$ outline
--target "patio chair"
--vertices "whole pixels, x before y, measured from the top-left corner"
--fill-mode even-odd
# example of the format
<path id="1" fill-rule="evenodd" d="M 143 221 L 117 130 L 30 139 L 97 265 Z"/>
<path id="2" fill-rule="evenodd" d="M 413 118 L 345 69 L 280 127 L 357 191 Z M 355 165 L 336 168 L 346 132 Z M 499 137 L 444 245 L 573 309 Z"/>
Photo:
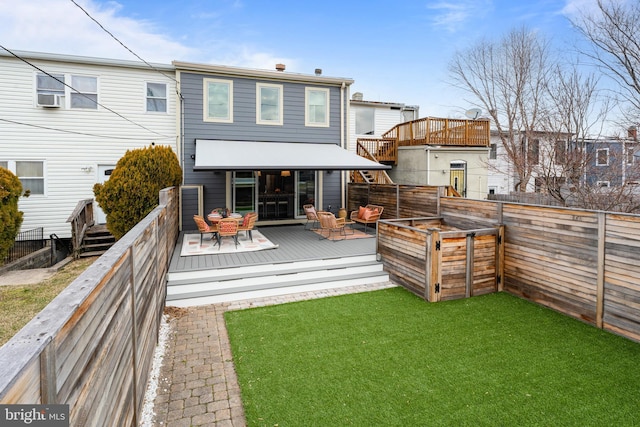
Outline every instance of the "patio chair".
<path id="1" fill-rule="evenodd" d="M 238 228 L 238 232 L 244 231 L 246 237 L 248 233 L 248 236 L 253 243 L 252 236 L 252 231 L 256 222 L 258 218 L 258 212 L 250 212 L 245 215 L 242 224 L 240 224 Z"/>
<path id="2" fill-rule="evenodd" d="M 311 224 L 311 230 L 317 230 L 318 228 L 318 218 L 316 210 L 313 204 L 306 204 L 302 206 L 306 215 L 307 221 L 305 225 L 305 229 L 307 229 L 307 225 Z"/>
<path id="3" fill-rule="evenodd" d="M 330 212 L 318 211 L 317 214 L 320 226 L 320 239 L 330 239 L 335 232 L 344 237 L 340 240 L 346 239 L 346 235 L 345 228 L 346 222 L 345 218 L 336 218 L 334 214 Z M 335 243 L 336 240 L 337 239 L 332 239 Z M 327 234 L 325 238 L 325 231 Z"/>
<path id="4" fill-rule="evenodd" d="M 227 237 L 232 237 L 234 241 L 236 249 L 237 248 L 238 242 L 237 233 L 238 235 L 238 223 L 237 219 L 233 218 L 222 218 L 218 223 L 219 249 L 221 249 L 221 244 L 222 238 Z"/>
<path id="5" fill-rule="evenodd" d="M 220 244 L 218 233 L 218 229 L 216 225 L 209 225 L 203 217 L 199 215 L 194 215 L 193 218 L 197 226 L 200 233 L 200 245 L 202 244 L 203 234 L 207 234 L 212 233 L 211 239 L 216 238 L 216 243 Z"/>

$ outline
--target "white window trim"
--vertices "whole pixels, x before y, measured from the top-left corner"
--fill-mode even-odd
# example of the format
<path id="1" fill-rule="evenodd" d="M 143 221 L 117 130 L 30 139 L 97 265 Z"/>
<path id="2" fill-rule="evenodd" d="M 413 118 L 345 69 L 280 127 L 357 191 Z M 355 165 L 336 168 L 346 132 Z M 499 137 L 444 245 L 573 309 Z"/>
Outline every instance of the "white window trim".
<path id="1" fill-rule="evenodd" d="M 164 82 L 154 81 L 145 81 L 144 88 L 144 112 L 151 114 L 169 114 L 169 87 L 168 83 Z M 166 89 L 164 98 L 156 97 L 151 97 L 147 94 L 148 84 L 164 84 Z M 151 111 L 147 109 L 147 100 L 151 98 L 154 99 L 164 99 L 166 103 L 166 109 L 164 112 L 160 111 Z"/>
<path id="2" fill-rule="evenodd" d="M 203 122 L 228 123 L 233 123 L 233 100 L 234 96 L 233 87 L 233 80 L 229 80 L 209 78 L 205 78 L 203 81 L 203 98 L 204 102 L 203 109 Z M 229 87 L 228 106 L 229 112 L 229 118 L 215 118 L 209 116 L 209 97 L 208 84 L 210 83 L 216 83 L 227 84 Z"/>
<path id="3" fill-rule="evenodd" d="M 283 126 L 283 113 L 284 112 L 283 105 L 283 94 L 284 90 L 283 85 L 277 84 L 262 83 L 258 82 L 256 85 L 256 124 L 265 125 Z M 261 96 L 260 96 L 262 88 L 275 88 L 279 89 L 279 118 L 277 121 L 273 120 L 261 120 Z"/>
<path id="4" fill-rule="evenodd" d="M 101 108 L 99 104 L 100 102 L 100 79 L 97 75 L 83 74 L 73 73 L 69 73 L 65 75 L 65 80 L 68 75 L 69 86 L 73 87 L 73 77 L 94 78 L 96 81 L 96 92 L 81 92 L 76 90 L 66 86 L 67 97 L 67 108 L 77 110 L 89 111 L 92 110 L 98 110 Z M 95 108 L 71 107 L 72 99 L 72 94 L 89 95 L 96 95 Z"/>
<path id="5" fill-rule="evenodd" d="M 329 115 L 330 109 L 330 90 L 327 88 L 305 87 L 305 126 L 310 127 L 330 127 L 330 119 Z M 311 122 L 310 119 L 309 108 L 310 92 L 325 92 L 325 116 L 326 120 L 322 123 L 316 122 Z"/>
<path id="6" fill-rule="evenodd" d="M 608 166 L 609 164 L 609 148 L 603 148 L 599 149 L 596 149 L 596 156 L 595 160 L 596 166 Z M 605 151 L 606 153 L 606 159 L 607 159 L 606 163 L 599 163 L 599 152 L 601 151 Z"/>
<path id="7" fill-rule="evenodd" d="M 16 162 L 38 162 L 42 163 L 43 173 L 42 179 L 43 181 L 43 194 L 31 193 L 29 198 L 35 197 L 35 198 L 47 196 L 47 166 L 46 161 L 37 159 L 27 159 L 9 160 L 1 159 L 7 163 L 7 169 L 17 176 L 17 171 Z M 41 179 L 38 177 L 23 177 L 29 179 Z M 23 188 L 23 192 L 27 189 Z"/>

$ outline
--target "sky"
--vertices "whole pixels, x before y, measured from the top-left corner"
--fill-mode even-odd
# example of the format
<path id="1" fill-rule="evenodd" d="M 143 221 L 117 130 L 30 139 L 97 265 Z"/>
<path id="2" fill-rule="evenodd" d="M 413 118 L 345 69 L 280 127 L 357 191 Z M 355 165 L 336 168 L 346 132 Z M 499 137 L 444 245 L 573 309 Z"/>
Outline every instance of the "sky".
<path id="1" fill-rule="evenodd" d="M 498 39 L 513 29 L 523 26 L 542 33 L 561 50 L 571 49 L 577 36 L 568 19 L 577 11 L 592 7 L 596 0 L 463 0 L 345 1 L 323 0 L 318 2 L 279 0 L 0 0 L 0 45 L 12 50 L 55 53 L 106 58 L 137 60 L 130 50 L 146 61 L 169 64 L 171 60 L 273 70 L 278 62 L 285 64 L 287 72 L 311 74 L 319 67 L 325 76 L 350 78 L 354 80 L 350 93 L 362 92 L 364 100 L 420 106 L 420 116 L 463 118 L 465 111 L 478 106 L 470 96 L 451 85 L 447 68 L 455 52 L 468 49 L 484 39 Z M 121 44 L 106 32 L 114 35 Z"/>

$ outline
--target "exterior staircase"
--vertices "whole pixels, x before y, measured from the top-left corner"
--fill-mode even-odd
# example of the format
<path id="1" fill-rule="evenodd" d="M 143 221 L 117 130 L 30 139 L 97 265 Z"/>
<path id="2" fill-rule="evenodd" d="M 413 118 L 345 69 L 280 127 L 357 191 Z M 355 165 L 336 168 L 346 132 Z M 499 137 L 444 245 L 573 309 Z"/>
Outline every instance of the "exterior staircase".
<path id="1" fill-rule="evenodd" d="M 81 258 L 99 256 L 105 253 L 116 241 L 113 235 L 108 230 L 104 224 L 100 224 L 89 227 L 87 230 L 82 241 L 79 255 Z"/>
<path id="2" fill-rule="evenodd" d="M 389 276 L 383 269 L 382 263 L 377 261 L 375 255 L 361 255 L 349 257 L 341 257 L 269 264 L 220 268 L 219 269 L 168 273 L 166 305 L 180 307 L 193 306 L 305 292 L 359 285 L 389 282 Z"/>

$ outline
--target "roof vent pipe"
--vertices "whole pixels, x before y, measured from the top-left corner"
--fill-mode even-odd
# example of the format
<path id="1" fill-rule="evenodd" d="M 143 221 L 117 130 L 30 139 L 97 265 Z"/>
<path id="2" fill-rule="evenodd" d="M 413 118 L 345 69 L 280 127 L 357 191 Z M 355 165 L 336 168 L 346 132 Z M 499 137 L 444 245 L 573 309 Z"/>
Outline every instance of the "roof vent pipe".
<path id="1" fill-rule="evenodd" d="M 315 69 L 315 74 L 316 76 L 320 76 L 322 73 L 322 69 L 318 68 Z"/>
<path id="2" fill-rule="evenodd" d="M 275 67 L 277 71 L 284 72 L 286 68 L 285 64 L 279 63 L 275 65 Z"/>

